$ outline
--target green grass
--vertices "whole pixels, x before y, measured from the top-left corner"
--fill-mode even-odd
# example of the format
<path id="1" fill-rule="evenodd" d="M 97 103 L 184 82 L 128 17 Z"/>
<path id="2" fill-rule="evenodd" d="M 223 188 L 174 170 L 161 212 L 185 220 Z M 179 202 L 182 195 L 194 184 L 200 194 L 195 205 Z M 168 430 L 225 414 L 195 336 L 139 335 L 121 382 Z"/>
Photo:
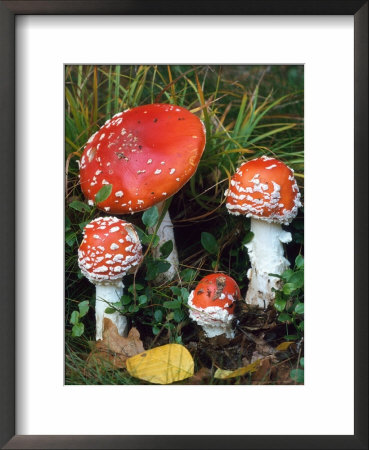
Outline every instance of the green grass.
<path id="1" fill-rule="evenodd" d="M 81 230 L 86 222 L 101 214 L 98 210 L 78 211 L 69 206 L 73 200 L 84 201 L 78 182 L 78 161 L 88 137 L 117 112 L 143 104 L 159 102 L 180 105 L 190 110 L 203 120 L 207 131 L 207 144 L 197 171 L 191 179 L 174 197 L 170 205 L 170 211 L 175 228 L 181 271 L 180 287 L 191 290 L 198 280 L 215 269 L 227 273 L 237 281 L 244 296 L 247 285 L 245 274 L 249 264 L 247 253 L 241 243 L 251 226 L 248 219 L 228 215 L 224 203 L 224 192 L 233 173 L 242 162 L 265 154 L 278 158 L 295 170 L 296 178 L 303 197 L 304 151 L 303 116 L 303 66 L 110 66 L 66 66 L 65 81 L 66 218 L 65 274 L 66 384 L 130 384 L 138 382 L 122 371 L 85 370 L 85 358 L 88 351 L 88 340 L 94 340 L 94 315 L 93 308 L 94 286 L 80 275 L 77 262 L 77 249 L 82 237 Z M 179 296 L 173 290 L 178 283 L 157 287 L 145 281 L 145 263 L 138 273 L 135 282 L 143 285 L 148 300 L 143 307 L 129 315 L 133 324 L 146 334 L 146 346 L 155 339 L 155 333 L 160 333 L 155 343 L 178 342 L 186 343 L 186 334 L 191 327 L 184 305 L 176 321 L 162 305 L 166 301 L 175 300 Z M 294 241 L 286 247 L 288 260 L 293 261 L 303 250 L 303 208 L 288 228 Z M 72 338 L 69 320 L 72 312 L 78 309 L 78 302 L 89 300 L 92 308 L 83 319 L 84 335 L 80 338 Z M 201 232 L 211 233 L 219 243 L 216 254 L 209 254 L 201 244 Z M 124 218 L 144 230 L 140 213 Z M 155 319 L 156 310 L 161 311 L 163 317 L 160 322 Z M 124 284 L 128 287 L 134 283 L 131 275 Z M 134 302 L 138 294 L 133 290 Z"/>

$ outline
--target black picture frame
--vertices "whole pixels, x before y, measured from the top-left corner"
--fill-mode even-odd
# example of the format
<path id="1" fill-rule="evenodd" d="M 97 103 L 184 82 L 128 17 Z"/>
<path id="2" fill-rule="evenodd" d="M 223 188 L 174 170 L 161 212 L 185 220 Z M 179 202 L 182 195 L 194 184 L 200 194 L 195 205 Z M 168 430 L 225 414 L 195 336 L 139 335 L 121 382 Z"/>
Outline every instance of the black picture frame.
<path id="1" fill-rule="evenodd" d="M 147 1 L 143 0 L 71 0 L 15 1 L 0 1 L 0 191 L 5 202 L 0 220 L 1 259 L 0 265 L 0 445 L 7 449 L 95 449 L 99 448 L 122 449 L 185 449 L 189 448 L 214 449 L 293 449 L 368 449 L 368 189 L 368 2 L 364 0 L 249 0 L 208 1 L 188 0 L 181 2 L 166 0 Z M 15 179 L 16 160 L 15 155 L 15 17 L 21 14 L 125 14 L 148 14 L 265 15 L 354 15 L 355 63 L 355 88 L 354 93 L 355 137 L 354 160 L 355 167 L 354 260 L 355 350 L 354 399 L 355 403 L 354 436 L 296 436 L 292 435 L 280 436 L 142 436 L 15 436 L 15 375 L 15 300 L 16 286 L 21 280 L 15 278 L 15 228 L 16 224 L 15 209 L 16 186 Z M 333 370 L 335 376 L 344 376 L 336 366 Z"/>

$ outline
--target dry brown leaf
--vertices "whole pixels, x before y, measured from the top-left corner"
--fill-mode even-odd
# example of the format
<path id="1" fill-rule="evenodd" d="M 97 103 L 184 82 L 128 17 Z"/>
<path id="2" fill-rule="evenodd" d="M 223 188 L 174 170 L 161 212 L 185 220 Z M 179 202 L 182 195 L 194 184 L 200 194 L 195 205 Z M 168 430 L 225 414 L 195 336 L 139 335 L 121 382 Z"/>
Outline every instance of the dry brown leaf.
<path id="1" fill-rule="evenodd" d="M 271 378 L 276 382 L 279 384 L 293 384 L 293 382 L 290 377 L 291 366 L 289 361 L 287 361 L 280 364 L 273 366 L 271 370 Z"/>
<path id="2" fill-rule="evenodd" d="M 103 340 L 96 342 L 95 347 L 90 354 L 88 360 L 88 364 L 96 363 L 113 368 L 126 368 L 126 359 L 140 353 L 144 352 L 143 342 L 140 339 L 140 334 L 136 328 L 132 328 L 129 332 L 127 337 L 120 336 L 116 327 L 110 319 L 104 318 L 104 325 Z"/>
<path id="3" fill-rule="evenodd" d="M 202 367 L 199 371 L 194 374 L 188 381 L 189 384 L 197 385 L 204 384 L 208 381 L 211 376 L 211 372 L 210 368 Z"/>
<path id="4" fill-rule="evenodd" d="M 268 381 L 270 377 L 271 363 L 271 357 L 267 357 L 258 361 L 261 361 L 257 370 L 253 375 L 252 378 L 253 382 L 263 382 Z"/>
<path id="5" fill-rule="evenodd" d="M 147 351 L 127 359 L 126 364 L 127 369 L 131 376 L 156 384 L 168 384 L 188 378 L 192 376 L 194 372 L 194 362 L 192 357 L 188 350 L 183 346 L 178 344 L 167 344 Z"/>

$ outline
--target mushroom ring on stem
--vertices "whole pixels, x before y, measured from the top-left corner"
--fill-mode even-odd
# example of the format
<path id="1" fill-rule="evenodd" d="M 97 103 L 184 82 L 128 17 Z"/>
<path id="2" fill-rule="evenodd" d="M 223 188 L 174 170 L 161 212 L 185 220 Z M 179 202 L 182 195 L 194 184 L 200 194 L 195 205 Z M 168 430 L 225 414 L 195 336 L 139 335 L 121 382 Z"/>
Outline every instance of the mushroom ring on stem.
<path id="1" fill-rule="evenodd" d="M 221 273 L 216 273 L 204 277 L 190 294 L 188 300 L 190 318 L 202 327 L 207 337 L 211 338 L 223 334 L 230 338 L 234 338 L 234 332 L 232 328 L 232 321 L 234 317 L 235 301 L 241 299 L 240 290 L 236 282 L 230 277 Z"/>
<path id="2" fill-rule="evenodd" d="M 268 274 L 275 274 L 280 275 L 289 267 L 289 262 L 284 256 L 283 244 L 292 241 L 291 234 L 282 229 L 281 224 L 289 224 L 297 214 L 298 209 L 301 205 L 299 190 L 292 169 L 279 160 L 263 156 L 249 161 L 241 165 L 232 177 L 230 186 L 226 193 L 227 199 L 226 206 L 231 214 L 237 215 L 241 214 L 251 218 L 251 230 L 254 235 L 251 241 L 246 245 L 252 266 L 247 275 L 250 281 L 246 298 L 246 303 L 264 309 L 268 307 L 274 300 L 275 295 L 272 288 L 276 289 L 280 288 L 280 280 Z"/>
<path id="3" fill-rule="evenodd" d="M 96 206 L 101 209 L 113 214 L 127 214 L 142 211 L 159 204 L 176 193 L 192 176 L 196 170 L 205 146 L 205 128 L 200 119 L 185 108 L 166 104 L 150 104 L 136 107 L 117 114 L 103 125 L 87 142 L 80 161 L 80 182 L 82 190 L 89 203 L 93 204 L 97 193 L 104 184 L 112 184 L 112 194 Z M 174 245 L 171 265 L 178 266 L 178 258 L 174 239 L 173 226 L 168 212 L 158 231 L 162 244 L 171 239 Z M 176 267 L 172 271 L 172 278 L 176 272 Z"/>
<path id="4" fill-rule="evenodd" d="M 93 220 L 84 227 L 83 234 L 83 239 L 78 251 L 78 263 L 83 275 L 96 286 L 96 340 L 102 340 L 103 336 L 104 318 L 108 318 L 116 325 L 118 332 L 122 337 L 126 334 L 128 325 L 126 317 L 117 312 L 110 314 L 105 313 L 105 309 L 112 303 L 119 302 L 123 293 L 123 284 L 122 279 L 124 275 L 133 270 L 142 260 L 142 248 L 137 234 L 132 224 L 114 217 L 101 217 Z"/>

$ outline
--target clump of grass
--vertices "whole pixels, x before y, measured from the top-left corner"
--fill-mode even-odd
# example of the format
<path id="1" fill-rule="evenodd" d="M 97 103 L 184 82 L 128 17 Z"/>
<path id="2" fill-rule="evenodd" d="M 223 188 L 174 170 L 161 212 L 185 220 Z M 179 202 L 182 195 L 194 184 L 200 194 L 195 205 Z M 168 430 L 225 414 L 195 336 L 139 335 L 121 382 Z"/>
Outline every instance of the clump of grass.
<path id="1" fill-rule="evenodd" d="M 186 310 L 186 296 L 201 277 L 215 270 L 227 273 L 237 281 L 243 294 L 247 286 L 245 271 L 248 256 L 241 241 L 248 233 L 250 224 L 248 219 L 229 215 L 226 211 L 224 194 L 232 174 L 242 162 L 265 154 L 278 158 L 294 169 L 300 189 L 303 193 L 303 67 L 297 66 L 66 66 L 65 81 L 66 214 L 65 279 L 66 381 L 71 384 L 127 384 L 136 383 L 123 371 L 113 373 L 96 368 L 85 369 L 85 361 L 88 350 L 88 340 L 94 340 L 94 315 L 92 307 L 83 319 L 84 333 L 81 338 L 72 337 L 71 313 L 78 309 L 79 302 L 88 301 L 93 308 L 94 287 L 81 276 L 77 262 L 77 251 L 84 225 L 102 212 L 92 208 L 74 208 L 75 201 L 84 201 L 79 184 L 77 163 L 87 140 L 104 122 L 118 112 L 143 104 L 158 102 L 182 106 L 199 116 L 205 124 L 207 135 L 206 147 L 197 171 L 190 181 L 175 196 L 170 205 L 170 212 L 174 223 L 180 260 L 180 280 L 155 287 L 147 276 L 149 265 L 148 259 L 135 277 L 128 277 L 128 298 L 124 310 L 144 336 L 146 348 L 168 342 L 186 343 L 193 330 Z M 303 249 L 303 209 L 288 228 L 293 236 L 293 243 L 287 247 L 288 259 L 292 262 Z M 210 252 L 201 239 L 203 233 L 213 236 L 216 244 Z M 145 232 L 139 213 L 126 218 Z M 164 307 L 170 302 L 177 302 L 178 308 Z"/>

